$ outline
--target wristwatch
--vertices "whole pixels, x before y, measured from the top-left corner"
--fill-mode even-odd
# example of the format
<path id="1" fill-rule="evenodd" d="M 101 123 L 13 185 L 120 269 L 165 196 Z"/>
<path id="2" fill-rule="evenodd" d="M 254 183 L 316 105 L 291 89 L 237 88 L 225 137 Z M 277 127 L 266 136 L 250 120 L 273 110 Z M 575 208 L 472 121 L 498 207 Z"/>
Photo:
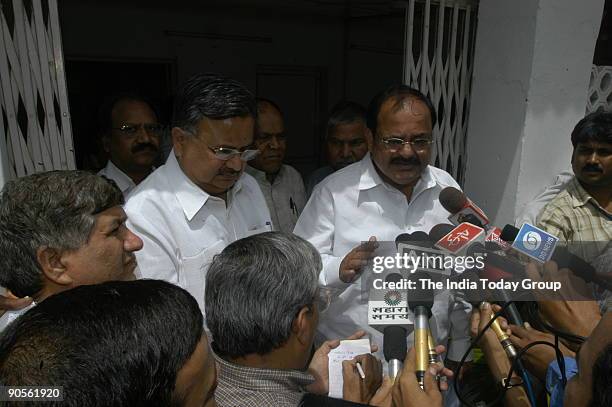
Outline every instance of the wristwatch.
<path id="1" fill-rule="evenodd" d="M 517 376 L 512 376 L 509 380 L 505 377 L 501 379 L 501 387 L 509 389 L 518 386 L 522 385 L 523 384 L 523 380 L 521 377 Z"/>

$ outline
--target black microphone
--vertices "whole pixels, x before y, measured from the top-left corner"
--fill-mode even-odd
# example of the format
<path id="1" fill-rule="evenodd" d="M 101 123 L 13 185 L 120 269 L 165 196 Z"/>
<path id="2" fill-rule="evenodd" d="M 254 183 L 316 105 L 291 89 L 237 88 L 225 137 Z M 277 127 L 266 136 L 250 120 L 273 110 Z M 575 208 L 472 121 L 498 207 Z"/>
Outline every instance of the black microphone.
<path id="1" fill-rule="evenodd" d="M 383 329 L 383 353 L 385 358 L 388 363 L 388 370 L 389 376 L 393 382 L 401 371 L 403 366 L 403 362 L 406 356 L 407 350 L 407 332 L 404 326 L 398 325 L 389 325 Z M 390 273 L 384 281 L 398 283 L 402 280 L 402 276 L 397 273 Z"/>

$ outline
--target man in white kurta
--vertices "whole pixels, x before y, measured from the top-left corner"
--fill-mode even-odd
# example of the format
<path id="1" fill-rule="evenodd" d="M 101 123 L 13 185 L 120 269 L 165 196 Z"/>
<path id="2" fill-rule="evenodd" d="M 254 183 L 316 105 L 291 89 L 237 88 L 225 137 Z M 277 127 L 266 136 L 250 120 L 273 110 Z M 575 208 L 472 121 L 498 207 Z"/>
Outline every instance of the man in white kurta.
<path id="1" fill-rule="evenodd" d="M 258 152 L 249 148 L 253 138 L 255 101 L 251 93 L 241 84 L 228 78 L 212 74 L 199 74 L 187 82 L 177 96 L 172 133 L 174 147 L 167 161 L 136 188 L 130 196 L 125 208 L 129 218 L 129 227 L 144 240 L 143 252 L 137 256 L 138 264 L 137 276 L 141 278 L 161 279 L 178 285 L 190 292 L 196 299 L 203 313 L 205 274 L 213 256 L 233 241 L 252 234 L 273 230 L 265 200 L 255 180 L 243 172 L 246 162 Z"/>
<path id="2" fill-rule="evenodd" d="M 420 231 L 429 232 L 434 225 L 448 222 L 449 213 L 442 207 L 438 199 L 440 191 L 447 186 L 460 188 L 453 178 L 446 172 L 429 165 L 432 123 L 435 116 L 433 108 L 421 94 L 402 86 L 379 94 L 374 119 L 368 119 L 368 127 L 375 130 L 369 137 L 370 152 L 363 159 L 329 176 L 316 187 L 293 232 L 312 243 L 322 255 L 323 269 L 320 275 L 320 284 L 332 292 L 332 300 L 328 310 L 320 316 L 319 332 L 326 338 L 345 337 L 359 328 L 367 330 L 378 344 L 382 344 L 382 334 L 368 326 L 367 303 L 362 297 L 362 280 L 359 276 L 373 252 L 364 248 L 360 243 L 374 238 L 378 241 L 394 241 L 399 234 Z M 471 307 L 449 292 L 437 296 L 432 310 L 433 316 L 430 322 L 438 343 L 447 345 L 448 337 L 453 336 L 448 346 L 448 358 L 458 361 L 469 346 L 468 322 Z M 412 333 L 407 341 L 412 342 Z"/>

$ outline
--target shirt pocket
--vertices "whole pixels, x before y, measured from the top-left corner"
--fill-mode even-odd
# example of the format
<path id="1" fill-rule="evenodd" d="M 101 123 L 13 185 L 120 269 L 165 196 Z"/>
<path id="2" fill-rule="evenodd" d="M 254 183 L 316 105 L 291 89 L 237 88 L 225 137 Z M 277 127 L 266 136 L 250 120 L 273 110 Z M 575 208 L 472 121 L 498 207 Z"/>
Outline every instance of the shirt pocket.
<path id="1" fill-rule="evenodd" d="M 194 256 L 183 257 L 179 255 L 180 262 L 179 271 L 179 285 L 187 290 L 196 300 L 203 314 L 204 314 L 204 298 L 206 273 L 214 256 L 222 251 L 225 246 L 225 242 L 221 240 L 215 243 Z"/>

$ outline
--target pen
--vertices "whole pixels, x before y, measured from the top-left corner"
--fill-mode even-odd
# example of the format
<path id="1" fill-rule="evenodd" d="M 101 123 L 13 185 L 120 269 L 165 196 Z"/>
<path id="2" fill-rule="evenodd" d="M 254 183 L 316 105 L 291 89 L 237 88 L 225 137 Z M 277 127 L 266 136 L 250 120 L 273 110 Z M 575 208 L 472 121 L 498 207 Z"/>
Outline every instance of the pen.
<path id="1" fill-rule="evenodd" d="M 365 380 L 365 374 L 361 365 L 358 361 L 356 364 L 357 369 L 362 380 Z"/>
<path id="2" fill-rule="evenodd" d="M 290 206 L 290 208 L 295 215 L 297 215 L 297 208 L 294 201 L 293 200 L 291 196 L 289 200 Z"/>

